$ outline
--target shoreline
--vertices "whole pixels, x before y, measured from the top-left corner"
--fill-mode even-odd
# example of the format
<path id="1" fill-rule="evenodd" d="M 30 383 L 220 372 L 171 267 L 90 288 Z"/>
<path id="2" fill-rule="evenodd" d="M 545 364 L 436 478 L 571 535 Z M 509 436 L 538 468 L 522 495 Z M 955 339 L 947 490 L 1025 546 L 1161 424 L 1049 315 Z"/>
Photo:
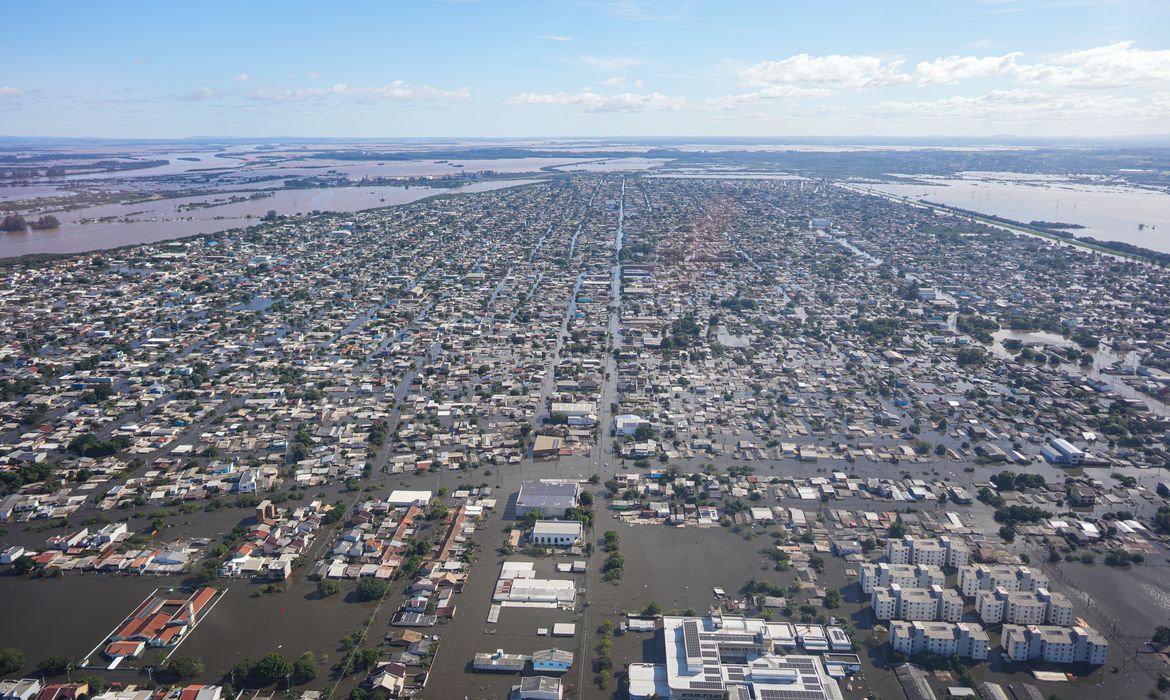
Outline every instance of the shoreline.
<path id="1" fill-rule="evenodd" d="M 993 215 L 982 214 L 956 207 L 904 197 L 845 182 L 833 181 L 834 185 L 857 193 L 880 197 L 898 203 L 940 211 L 965 218 L 971 221 L 998 228 L 1013 233 L 1041 238 L 1060 244 L 1066 244 L 1124 260 L 1142 263 L 1165 268 L 1167 264 L 1152 257 L 1137 253 L 1132 253 L 1076 238 L 1064 237 L 1024 223 Z M 1170 255 L 1138 246 L 1132 246 L 1153 255 Z M 1105 241 L 1109 243 L 1125 244 L 1121 241 Z"/>
<path id="2" fill-rule="evenodd" d="M 20 255 L 0 255 L 0 268 L 10 268 L 25 265 L 32 265 L 102 252 L 122 251 L 139 246 L 150 245 L 173 244 L 192 241 L 199 238 L 247 230 L 270 223 L 255 218 L 256 224 L 231 227 L 217 230 L 195 233 L 150 241 L 146 241 L 68 252 L 53 252 L 27 253 Z M 380 210 L 429 202 L 437 199 L 467 195 L 479 194 L 480 192 L 460 192 L 442 191 L 408 202 L 358 209 L 343 212 L 323 211 L 318 214 L 303 214 L 299 217 L 294 214 L 282 215 L 283 220 L 305 218 L 329 214 L 337 215 Z M 541 174 L 524 173 L 514 177 L 503 177 L 480 181 L 480 183 L 505 182 L 509 180 L 525 180 L 525 182 L 502 185 L 482 192 L 499 192 L 553 179 Z"/>

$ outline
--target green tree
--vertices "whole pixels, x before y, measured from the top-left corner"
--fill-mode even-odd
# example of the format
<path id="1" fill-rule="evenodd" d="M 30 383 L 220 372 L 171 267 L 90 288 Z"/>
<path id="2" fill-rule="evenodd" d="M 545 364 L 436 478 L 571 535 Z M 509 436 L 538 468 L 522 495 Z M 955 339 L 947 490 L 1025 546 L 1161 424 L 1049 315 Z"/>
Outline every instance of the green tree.
<path id="1" fill-rule="evenodd" d="M 318 668 L 313 652 L 305 652 L 294 662 L 292 676 L 297 683 L 304 683 L 314 679 L 318 674 Z"/>
<path id="2" fill-rule="evenodd" d="M 369 648 L 363 648 L 355 651 L 351 657 L 341 670 L 341 675 L 347 675 L 360 672 L 373 667 L 378 661 L 379 654 L 377 649 Z"/>
<path id="3" fill-rule="evenodd" d="M 1151 640 L 1154 645 L 1159 648 L 1163 648 L 1170 645 L 1170 627 L 1158 625 L 1156 628 Z"/>
<path id="4" fill-rule="evenodd" d="M 36 566 L 34 560 L 28 556 L 20 556 L 13 564 L 13 569 L 14 573 L 21 576 L 30 573 Z"/>
<path id="5" fill-rule="evenodd" d="M 357 584 L 357 594 L 361 600 L 368 601 L 381 599 L 387 592 L 390 586 L 389 582 L 385 580 L 372 577 L 362 577 Z"/>
<path id="6" fill-rule="evenodd" d="M 322 598 L 330 596 L 338 593 L 340 589 L 339 584 L 334 580 L 326 578 L 322 578 L 317 584 L 317 589 L 318 595 Z"/>
<path id="7" fill-rule="evenodd" d="M 292 665 L 287 659 L 277 652 L 270 652 L 255 663 L 251 670 L 250 678 L 257 686 L 265 686 L 273 684 L 285 679 L 292 674 Z"/>
<path id="8" fill-rule="evenodd" d="M 189 656 L 180 656 L 168 659 L 162 668 L 164 674 L 176 679 L 189 679 L 198 677 L 203 675 L 205 669 L 203 664 L 199 659 Z"/>
<path id="9" fill-rule="evenodd" d="M 0 648 L 0 676 L 11 674 L 16 672 L 23 668 L 25 661 L 25 656 L 22 650 L 14 647 Z"/>
<path id="10" fill-rule="evenodd" d="M 54 655 L 42 660 L 37 666 L 37 670 L 45 676 L 58 676 L 63 675 L 73 668 L 74 664 L 72 659 L 66 656 L 58 655 Z"/>
<path id="11" fill-rule="evenodd" d="M 654 617 L 662 614 L 663 610 L 661 605 L 656 602 L 651 602 L 642 610 L 642 615 L 646 617 Z"/>

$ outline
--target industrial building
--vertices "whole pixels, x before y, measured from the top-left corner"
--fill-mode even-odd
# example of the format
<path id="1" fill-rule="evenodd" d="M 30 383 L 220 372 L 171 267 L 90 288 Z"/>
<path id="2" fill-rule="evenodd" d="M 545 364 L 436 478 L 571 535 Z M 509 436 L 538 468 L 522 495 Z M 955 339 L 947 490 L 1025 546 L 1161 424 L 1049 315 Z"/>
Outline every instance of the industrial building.
<path id="1" fill-rule="evenodd" d="M 1079 466 L 1085 463 L 1085 452 L 1081 450 L 1062 438 L 1057 438 L 1052 440 L 1040 450 L 1041 455 L 1050 463 L 1062 466 Z"/>
<path id="2" fill-rule="evenodd" d="M 574 481 L 552 480 L 541 480 L 537 481 L 527 481 L 522 484 L 516 502 L 516 517 L 521 518 L 531 512 L 535 512 L 546 518 L 564 518 L 566 510 L 576 506 L 580 491 L 580 485 Z"/>
<path id="3" fill-rule="evenodd" d="M 583 534 L 583 528 L 582 523 L 575 521 L 556 521 L 540 520 L 535 523 L 530 539 L 531 544 L 562 547 L 570 547 L 580 542 Z"/>

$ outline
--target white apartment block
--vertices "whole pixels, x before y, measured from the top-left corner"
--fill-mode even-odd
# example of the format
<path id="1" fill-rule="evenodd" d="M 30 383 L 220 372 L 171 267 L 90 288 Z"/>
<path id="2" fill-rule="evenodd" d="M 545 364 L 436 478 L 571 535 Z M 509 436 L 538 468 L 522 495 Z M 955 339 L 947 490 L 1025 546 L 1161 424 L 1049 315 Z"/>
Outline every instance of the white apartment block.
<path id="1" fill-rule="evenodd" d="M 998 587 L 995 591 L 983 591 L 977 594 L 975 609 L 984 624 L 1040 625 L 1071 626 L 1074 618 L 1072 605 L 1063 594 L 1050 592 L 1046 589 L 1041 589 L 1034 593 L 1024 591 L 1010 592 Z"/>
<path id="2" fill-rule="evenodd" d="M 908 535 L 899 540 L 891 538 L 887 543 L 887 560 L 892 564 L 928 565 L 941 567 L 945 566 L 957 568 L 968 565 L 970 558 L 970 551 L 965 543 L 950 537 L 941 537 L 937 539 L 919 539 Z"/>
<path id="3" fill-rule="evenodd" d="M 895 621 L 889 625 L 888 641 L 894 650 L 907 655 L 914 655 L 926 652 L 947 656 L 956 656 L 978 660 L 985 660 L 988 656 L 990 642 L 987 634 L 980 625 L 972 623 L 929 622 L 917 621 L 911 622 Z"/>
<path id="4" fill-rule="evenodd" d="M 903 564 L 899 565 L 882 562 L 876 564 L 870 563 L 862 564 L 859 579 L 863 592 L 872 595 L 875 588 L 887 588 L 892 585 L 898 585 L 907 588 L 928 588 L 934 585 L 945 586 L 945 576 L 938 566 L 914 565 Z"/>
<path id="5" fill-rule="evenodd" d="M 882 588 L 875 588 L 870 598 L 875 616 L 880 620 L 937 621 L 960 622 L 963 614 L 963 599 L 956 591 L 935 585 L 927 589 L 905 588 L 897 584 Z"/>
<path id="6" fill-rule="evenodd" d="M 1038 658 L 1051 663 L 1084 663 L 1099 665 L 1105 664 L 1108 647 L 1108 641 L 1094 629 L 1089 627 L 1026 626 L 1004 625 L 1001 643 L 1005 654 L 1011 661 L 1020 662 Z"/>
<path id="7" fill-rule="evenodd" d="M 965 597 L 973 598 L 981 591 L 993 591 L 1001 588 L 1009 592 L 1025 591 L 1034 593 L 1042 588 L 1046 589 L 1050 586 L 1048 577 L 1034 570 L 1024 566 L 997 566 L 975 565 L 959 567 L 959 589 Z"/>

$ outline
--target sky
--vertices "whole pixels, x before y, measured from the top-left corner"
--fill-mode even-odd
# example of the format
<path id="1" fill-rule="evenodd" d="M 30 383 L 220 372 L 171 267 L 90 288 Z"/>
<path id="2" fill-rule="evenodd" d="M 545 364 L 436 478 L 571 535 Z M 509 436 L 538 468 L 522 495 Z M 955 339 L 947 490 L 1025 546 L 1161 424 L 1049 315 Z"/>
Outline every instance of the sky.
<path id="1" fill-rule="evenodd" d="M 3 5 L 7 39 L 0 65 L 0 135 L 169 139 L 198 136 L 409 137 L 753 137 L 800 136 L 1108 137 L 1170 134 L 1170 3 L 1166 0 L 900 0 L 892 2 L 701 0 L 255 0 L 171 2 L 9 0 Z"/>

